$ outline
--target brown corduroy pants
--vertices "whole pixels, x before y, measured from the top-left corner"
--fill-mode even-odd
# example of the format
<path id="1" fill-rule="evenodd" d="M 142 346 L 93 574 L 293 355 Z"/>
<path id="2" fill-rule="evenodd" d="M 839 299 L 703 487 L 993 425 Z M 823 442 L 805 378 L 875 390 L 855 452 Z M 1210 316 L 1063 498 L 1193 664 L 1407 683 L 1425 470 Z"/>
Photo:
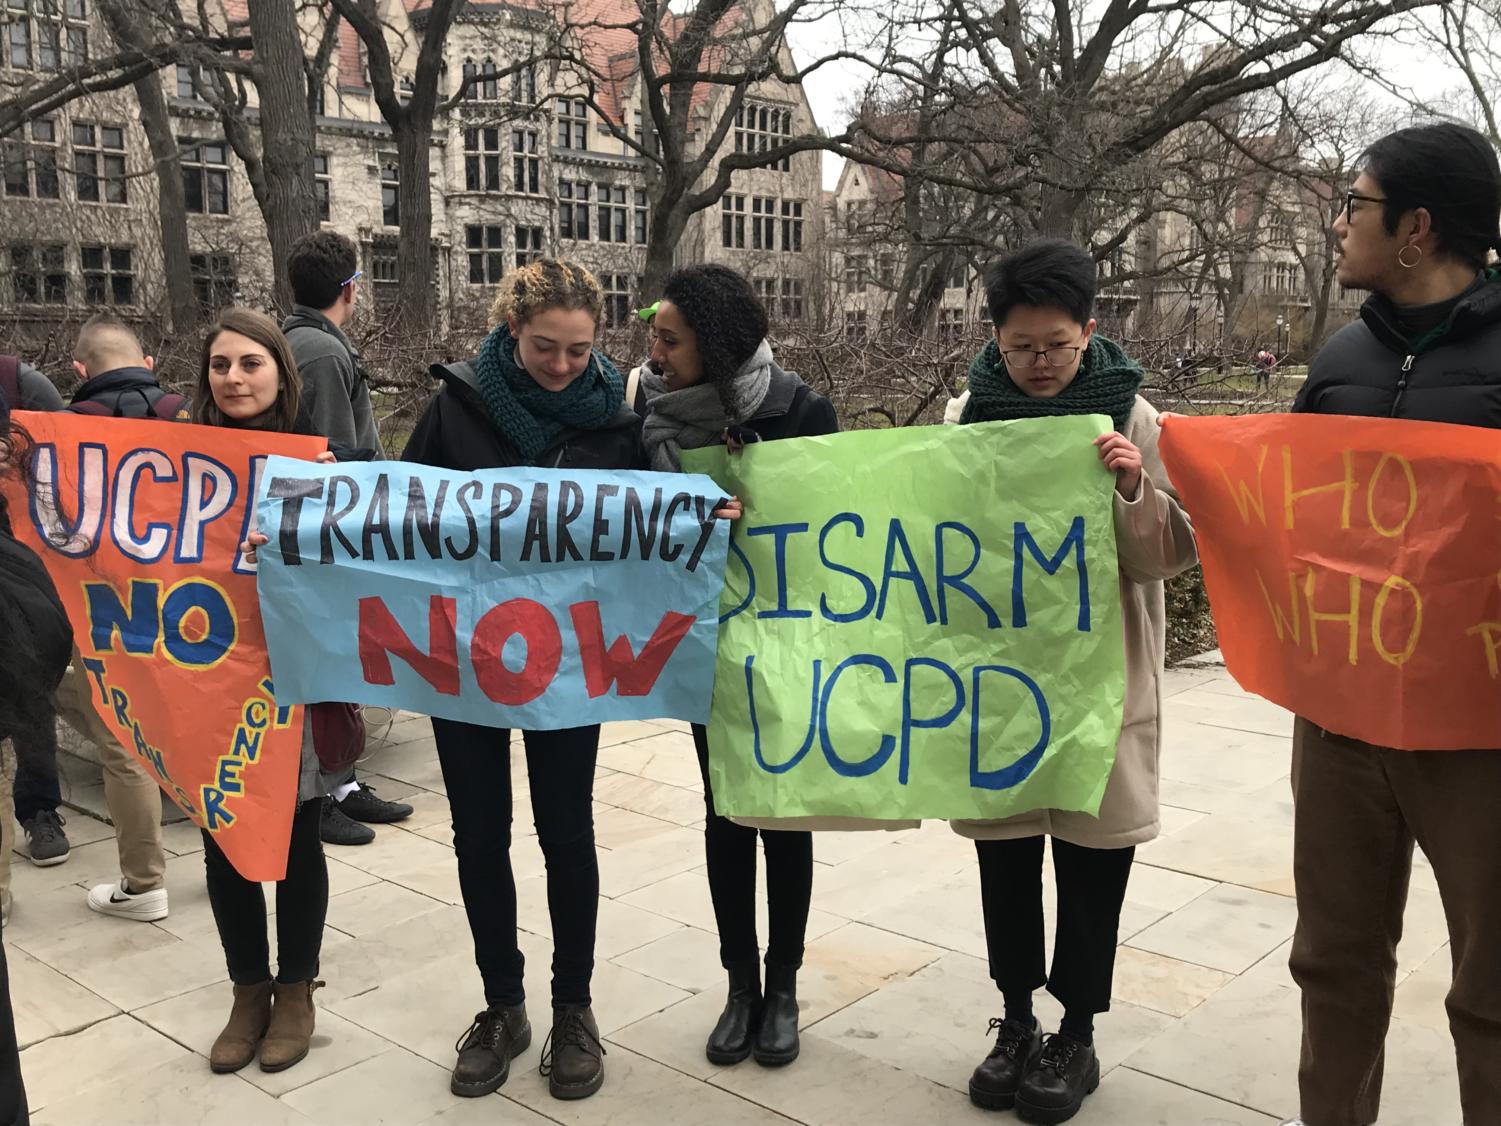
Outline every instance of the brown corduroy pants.
<path id="1" fill-rule="evenodd" d="M 1446 1004 L 1456 1054 L 1465 1126 L 1501 1126 L 1501 750 L 1411 752 L 1370 746 L 1330 734 L 1299 717 L 1294 728 L 1292 781 L 1296 810 L 1294 864 L 1299 916 L 1289 967 L 1302 992 L 1303 1032 L 1300 1072 L 1301 1114 L 1308 1126 L 1369 1126 L 1378 1119 L 1386 1037 L 1396 981 L 1396 947 L 1401 937 L 1414 842 L 1422 848 L 1436 875 L 1450 933 L 1454 976 Z"/>

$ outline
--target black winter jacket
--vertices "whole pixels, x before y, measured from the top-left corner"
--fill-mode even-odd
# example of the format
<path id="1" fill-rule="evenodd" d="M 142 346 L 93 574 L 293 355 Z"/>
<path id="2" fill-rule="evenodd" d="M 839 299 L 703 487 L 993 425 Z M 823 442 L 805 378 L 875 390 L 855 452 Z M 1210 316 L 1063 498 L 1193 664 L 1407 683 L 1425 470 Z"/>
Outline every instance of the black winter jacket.
<path id="1" fill-rule="evenodd" d="M 129 418 L 156 417 L 155 407 L 158 401 L 168 394 L 159 386 L 153 372 L 143 367 L 125 367 L 106 372 L 85 381 L 74 394 L 71 401 L 73 406 L 87 402 L 104 405 L 113 416 Z M 184 404 L 177 417 L 187 418 Z"/>
<path id="2" fill-rule="evenodd" d="M 1448 321 L 1416 341 L 1408 341 L 1397 328 L 1395 309 L 1387 298 L 1377 294 L 1363 303 L 1359 320 L 1336 333 L 1314 357 L 1307 379 L 1293 406 L 1294 412 L 1385 417 L 1501 428 L 1501 279 L 1495 277 L 1457 304 Z"/>
<path id="3" fill-rule="evenodd" d="M 812 389 L 795 373 L 785 371 L 772 362 L 770 384 L 766 396 L 756 414 L 730 430 L 746 441 L 759 440 L 767 441 L 837 433 L 840 428 L 837 414 L 830 400 Z M 634 408 L 644 417 L 648 409 L 644 387 L 639 387 Z"/>
<path id="4" fill-rule="evenodd" d="M 552 468 L 609 469 L 637 469 L 645 466 L 640 417 L 624 405 L 607 427 L 597 430 L 566 429 L 534 461 L 528 462 L 511 441 L 496 426 L 480 393 L 474 360 L 452 364 L 431 366 L 431 374 L 443 383 L 415 427 L 402 454 L 402 460 L 461 471 L 530 465 Z"/>

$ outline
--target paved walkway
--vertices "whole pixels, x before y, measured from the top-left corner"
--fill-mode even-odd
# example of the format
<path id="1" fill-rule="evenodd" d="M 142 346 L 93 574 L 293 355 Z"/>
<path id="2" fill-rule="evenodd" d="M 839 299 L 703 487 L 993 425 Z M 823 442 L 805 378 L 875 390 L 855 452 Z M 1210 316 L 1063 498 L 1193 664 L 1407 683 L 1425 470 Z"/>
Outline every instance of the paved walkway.
<path id="1" fill-rule="evenodd" d="M 581 1104 L 552 1101 L 535 1069 L 548 1015 L 534 1005 L 538 1036 L 499 1096 L 463 1101 L 447 1091 L 454 1044 L 482 1003 L 450 846 L 449 814 L 426 720 L 400 717 L 364 768 L 384 796 L 411 800 L 418 813 L 364 848 L 330 848 L 331 898 L 316 1043 L 308 1059 L 283 1074 L 210 1075 L 205 1055 L 228 1010 L 229 988 L 205 893 L 198 832 L 180 821 L 166 830 L 172 915 L 160 924 L 138 925 L 90 914 L 83 889 L 116 873 L 110 827 L 76 812 L 67 825 L 76 847 L 66 865 L 42 870 L 16 859 L 14 912 L 6 934 L 23 1067 L 39 1126 L 226 1124 L 672 1124 L 849 1126 L 1015 1121 L 973 1109 L 963 1092 L 1000 1001 L 987 978 L 973 848 L 939 822 L 911 832 L 820 835 L 807 960 L 801 979 L 803 1058 L 784 1070 L 708 1065 L 701 1047 L 724 996 L 702 859 L 702 800 L 690 738 L 679 724 L 626 723 L 607 727 L 595 795 L 602 879 L 595 1006 L 608 1046 L 606 1087 Z M 1100 1126 L 1248 1126 L 1274 1123 L 1294 1111 L 1299 999 L 1285 968 L 1292 927 L 1288 715 L 1239 691 L 1219 667 L 1170 671 L 1162 796 L 1165 836 L 1140 850 L 1124 914 L 1114 1007 L 1097 1026 L 1106 1079 L 1075 1122 Z M 1430 871 L 1420 863 L 1409 906 L 1381 1126 L 1458 1126 L 1460 1117 L 1442 1001 L 1450 971 L 1442 913 Z M 525 801 L 517 801 L 514 856 L 532 996 L 545 999 L 550 939 L 541 862 Z M 1057 1021 L 1057 1005 L 1042 998 L 1043 1019 Z M 80 803 L 97 803 L 97 792 L 78 786 Z"/>

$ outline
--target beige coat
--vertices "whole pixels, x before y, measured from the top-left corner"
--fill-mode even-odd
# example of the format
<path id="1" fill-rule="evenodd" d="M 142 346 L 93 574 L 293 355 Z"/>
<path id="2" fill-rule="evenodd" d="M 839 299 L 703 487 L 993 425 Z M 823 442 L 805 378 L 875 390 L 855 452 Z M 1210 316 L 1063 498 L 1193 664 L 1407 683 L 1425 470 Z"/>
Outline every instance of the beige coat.
<path id="1" fill-rule="evenodd" d="M 1114 495 L 1114 516 L 1119 564 L 1125 652 L 1125 695 L 1122 730 L 1098 819 L 1079 812 L 1040 810 L 997 821 L 954 821 L 951 826 L 962 836 L 980 839 L 1004 839 L 1049 834 L 1083 847 L 1122 848 L 1146 842 L 1158 835 L 1160 824 L 1158 792 L 1160 747 L 1161 681 L 1165 657 L 1164 580 L 1186 570 L 1198 560 L 1193 528 L 1169 481 L 1158 451 L 1158 411 L 1138 396 L 1124 434 L 1142 450 L 1144 471 L 1139 493 L 1133 502 Z"/>

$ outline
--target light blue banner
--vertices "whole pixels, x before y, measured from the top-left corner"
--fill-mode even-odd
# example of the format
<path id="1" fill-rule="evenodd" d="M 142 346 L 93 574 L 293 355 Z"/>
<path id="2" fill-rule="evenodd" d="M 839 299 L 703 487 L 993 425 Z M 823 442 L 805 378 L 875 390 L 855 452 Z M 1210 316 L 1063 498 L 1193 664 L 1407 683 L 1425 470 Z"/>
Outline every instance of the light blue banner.
<path id="1" fill-rule="evenodd" d="M 271 542 L 260 548 L 258 586 L 278 703 L 337 701 L 384 705 L 488 726 L 546 730 L 628 719 L 667 718 L 706 722 L 710 706 L 729 525 L 711 515 L 723 492 L 705 475 L 515 468 L 466 473 L 400 462 L 320 464 L 272 456 L 262 474 L 255 519 Z"/>

